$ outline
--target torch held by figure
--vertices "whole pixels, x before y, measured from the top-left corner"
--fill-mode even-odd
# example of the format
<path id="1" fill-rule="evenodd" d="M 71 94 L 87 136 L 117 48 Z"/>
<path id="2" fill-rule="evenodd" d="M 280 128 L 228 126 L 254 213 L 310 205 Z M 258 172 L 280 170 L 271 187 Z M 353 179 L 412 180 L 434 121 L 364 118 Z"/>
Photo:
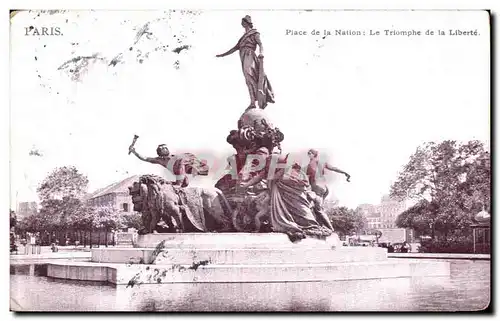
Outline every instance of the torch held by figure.
<path id="1" fill-rule="evenodd" d="M 130 155 L 132 150 L 134 147 L 136 142 L 139 137 L 138 135 L 134 135 L 134 137 L 132 143 L 129 147 L 129 152 L 128 154 Z"/>

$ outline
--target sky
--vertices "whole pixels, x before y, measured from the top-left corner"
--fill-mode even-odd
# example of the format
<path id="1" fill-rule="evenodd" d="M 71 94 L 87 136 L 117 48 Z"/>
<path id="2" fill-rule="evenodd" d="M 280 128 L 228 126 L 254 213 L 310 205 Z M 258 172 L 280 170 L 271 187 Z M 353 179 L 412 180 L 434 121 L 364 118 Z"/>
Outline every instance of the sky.
<path id="1" fill-rule="evenodd" d="M 36 200 L 36 186 L 57 166 L 73 165 L 89 178 L 89 192 L 132 175 L 151 173 L 166 175 L 161 168 L 141 161 L 127 153 L 134 134 L 140 135 L 135 148 L 139 153 L 154 157 L 157 144 L 165 143 L 173 153 L 192 152 L 215 159 L 213 176 L 193 180 L 192 185 L 213 186 L 218 178 L 217 168 L 225 165 L 225 158 L 234 152 L 225 137 L 236 125 L 249 100 L 237 53 L 224 58 L 214 57 L 232 48 L 244 31 L 239 23 L 244 15 L 250 14 L 263 42 L 265 53 L 265 70 L 276 94 L 276 103 L 268 106 L 266 111 L 274 124 L 285 134 L 283 152 L 304 155 L 308 148 L 316 148 L 331 164 L 351 174 L 351 183 L 336 173 L 327 173 L 332 198 L 338 199 L 340 205 L 354 207 L 363 203 L 378 203 L 418 145 L 428 141 L 478 139 L 488 144 L 490 135 L 489 44 L 488 16 L 485 12 L 449 11 L 225 11 L 196 12 L 142 11 L 79 11 L 56 13 L 20 12 L 11 21 L 11 208 L 16 202 Z M 410 30 L 478 30 L 479 36 L 322 36 L 326 30 Z M 25 27 L 60 27 L 61 36 L 27 36 Z M 85 67 L 70 59 L 94 56 Z M 286 29 L 307 31 L 309 35 L 287 36 Z M 137 32 L 148 22 L 148 33 L 136 40 Z M 190 47 L 177 53 L 171 50 L 185 45 Z M 313 29 L 320 31 L 320 36 L 310 35 Z M 116 65 L 108 64 L 118 56 Z M 31 153 L 35 148 L 41 156 Z"/>

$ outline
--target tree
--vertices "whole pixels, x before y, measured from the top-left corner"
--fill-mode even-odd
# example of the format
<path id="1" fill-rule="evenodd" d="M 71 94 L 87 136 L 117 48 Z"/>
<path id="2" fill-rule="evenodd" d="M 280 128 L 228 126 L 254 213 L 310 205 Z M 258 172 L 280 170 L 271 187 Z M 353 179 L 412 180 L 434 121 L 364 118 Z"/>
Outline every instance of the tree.
<path id="1" fill-rule="evenodd" d="M 484 207 L 487 211 L 491 211 L 490 205 L 491 203 L 491 158 L 490 153 L 484 150 L 483 146 L 475 141 L 473 141 L 461 147 L 459 152 L 464 155 L 472 155 L 467 158 L 463 165 L 464 171 L 461 183 L 459 186 L 459 193 L 455 193 L 453 201 L 457 202 L 465 210 L 473 211 L 474 214 L 478 212 Z"/>
<path id="2" fill-rule="evenodd" d="M 140 213 L 135 212 L 131 212 L 131 213 L 124 214 L 122 217 L 122 223 L 124 228 L 133 228 L 137 230 L 141 230 L 143 227 L 142 217 Z"/>
<path id="3" fill-rule="evenodd" d="M 454 141 L 446 141 L 440 144 L 431 142 L 418 147 L 415 153 L 411 156 L 409 161 L 404 167 L 397 180 L 391 187 L 391 197 L 399 199 L 405 199 L 407 198 L 419 200 L 436 200 L 444 197 L 448 186 L 453 185 L 457 182 L 459 173 L 453 173 L 457 166 L 456 150 Z"/>
<path id="4" fill-rule="evenodd" d="M 446 241 L 450 236 L 457 237 L 472 223 L 472 217 L 483 207 L 490 208 L 491 182 L 490 155 L 480 141 L 470 141 L 464 144 L 460 144 L 455 141 L 444 141 L 439 144 L 432 142 L 419 147 L 404 167 L 397 180 L 391 187 L 391 197 L 402 199 L 411 199 L 417 202 L 414 206 L 399 215 L 396 224 L 400 227 L 412 228 L 421 234 L 431 235 L 433 239 L 437 236 Z"/>
<path id="5" fill-rule="evenodd" d="M 88 183 L 87 177 L 79 172 L 74 166 L 68 167 L 60 167 L 55 169 L 42 181 L 37 190 L 41 203 L 41 207 L 40 211 L 33 219 L 33 224 L 27 224 L 30 229 L 49 234 L 49 242 L 52 242 L 52 236 L 55 235 L 57 239 L 65 240 L 68 237 L 67 232 L 75 227 L 75 222 L 79 221 L 84 208 L 83 199 L 87 189 Z"/>
<path id="6" fill-rule="evenodd" d="M 107 248 L 108 242 L 107 236 L 109 232 L 119 229 L 123 226 L 120 211 L 113 207 L 100 207 L 96 208 L 93 208 L 94 214 L 94 219 L 93 224 L 95 228 L 99 231 L 105 231 L 105 245 Z"/>
<path id="7" fill-rule="evenodd" d="M 108 246 L 108 233 L 123 227 L 123 218 L 122 220 L 121 212 L 112 206 L 95 207 L 81 203 L 77 208 L 76 213 L 70 216 L 71 220 L 68 222 L 68 226 L 74 230 L 79 234 L 79 239 L 83 239 L 84 246 L 86 246 L 86 236 L 88 232 L 91 248 L 92 246 L 92 235 L 94 232 L 98 232 L 98 242 L 100 245 L 100 232 L 105 232 L 104 246 Z"/>
<path id="8" fill-rule="evenodd" d="M 91 207 L 84 204 L 79 208 L 78 216 L 72 216 L 72 223 L 73 227 L 77 232 L 79 236 L 78 239 L 82 241 L 83 245 L 86 246 L 86 239 L 87 241 L 86 235 L 87 231 L 89 233 L 91 238 L 91 232 L 95 225 L 94 220 L 95 222 L 95 210 Z"/>
<path id="9" fill-rule="evenodd" d="M 17 223 L 17 219 L 15 211 L 11 210 L 10 211 L 10 227 L 11 229 L 16 227 Z"/>
<path id="10" fill-rule="evenodd" d="M 396 220 L 396 225 L 399 227 L 408 228 L 412 229 L 416 231 L 421 235 L 432 235 L 434 238 L 434 230 L 433 228 L 437 219 L 437 213 L 438 207 L 434 204 L 426 200 L 422 200 L 415 205 L 410 208 L 399 215 Z"/>
<path id="11" fill-rule="evenodd" d="M 57 168 L 45 178 L 39 186 L 37 192 L 42 202 L 46 200 L 63 199 L 64 197 L 80 199 L 84 196 L 88 186 L 88 178 L 82 174 L 73 166 L 67 167 L 66 166 Z"/>
<path id="12" fill-rule="evenodd" d="M 341 236 L 346 235 L 350 235 L 354 232 L 358 233 L 362 232 L 365 228 L 366 224 L 366 219 L 360 211 L 353 210 L 346 207 L 326 207 L 325 211 L 331 222 L 336 232 Z"/>

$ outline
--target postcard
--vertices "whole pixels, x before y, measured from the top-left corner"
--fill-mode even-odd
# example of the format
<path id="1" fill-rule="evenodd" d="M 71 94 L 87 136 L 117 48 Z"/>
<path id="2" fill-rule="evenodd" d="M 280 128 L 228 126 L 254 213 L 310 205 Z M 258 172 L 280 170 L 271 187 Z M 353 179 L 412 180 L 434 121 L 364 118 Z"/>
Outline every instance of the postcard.
<path id="1" fill-rule="evenodd" d="M 488 309 L 491 295 L 490 215 L 491 211 L 491 61 L 490 11 L 478 10 L 204 10 L 167 8 L 163 10 L 15 10 L 10 13 L 10 142 L 11 146 L 10 253 L 10 310 L 17 312 L 43 311 L 272 312 L 319 311 L 323 312 L 478 311 Z"/>

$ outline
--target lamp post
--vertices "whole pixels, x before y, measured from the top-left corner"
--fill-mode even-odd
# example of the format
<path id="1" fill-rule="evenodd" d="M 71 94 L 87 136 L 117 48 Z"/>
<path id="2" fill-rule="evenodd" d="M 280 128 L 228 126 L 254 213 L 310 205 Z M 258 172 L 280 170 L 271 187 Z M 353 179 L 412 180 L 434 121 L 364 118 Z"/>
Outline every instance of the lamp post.
<path id="1" fill-rule="evenodd" d="M 475 239 L 476 232 L 475 234 L 476 229 L 477 228 L 473 227 L 473 252 L 475 255 L 476 251 L 476 237 Z"/>

